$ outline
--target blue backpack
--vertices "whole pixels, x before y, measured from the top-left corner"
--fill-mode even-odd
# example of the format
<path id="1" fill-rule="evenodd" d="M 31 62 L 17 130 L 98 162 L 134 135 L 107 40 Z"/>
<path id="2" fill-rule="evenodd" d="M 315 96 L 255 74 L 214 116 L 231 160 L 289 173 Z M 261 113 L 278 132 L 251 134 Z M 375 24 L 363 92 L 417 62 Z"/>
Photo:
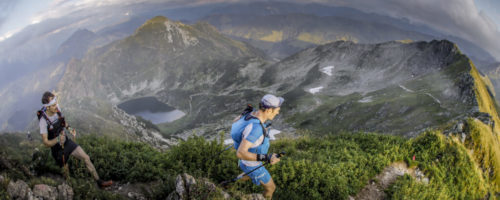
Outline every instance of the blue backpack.
<path id="1" fill-rule="evenodd" d="M 267 153 L 267 150 L 269 146 L 269 139 L 268 132 L 266 128 L 270 126 L 272 124 L 270 123 L 266 123 L 266 125 L 262 124 L 259 119 L 254 116 L 250 114 L 253 110 L 253 107 L 249 104 L 248 104 L 246 109 L 242 112 L 241 117 L 237 121 L 232 124 L 231 132 L 231 136 L 233 140 L 234 144 L 234 148 L 237 150 L 242 141 L 243 137 L 242 133 L 248 124 L 252 123 L 256 124 L 257 122 L 261 127 L 263 131 L 264 139 L 259 147 L 251 148 L 250 147 L 249 152 L 263 154 Z"/>

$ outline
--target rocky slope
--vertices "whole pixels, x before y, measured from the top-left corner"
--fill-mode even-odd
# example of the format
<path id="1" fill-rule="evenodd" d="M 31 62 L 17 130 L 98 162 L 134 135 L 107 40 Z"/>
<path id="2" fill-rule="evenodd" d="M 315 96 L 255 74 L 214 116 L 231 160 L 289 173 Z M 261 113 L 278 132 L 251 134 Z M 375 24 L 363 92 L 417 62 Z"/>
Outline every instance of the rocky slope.
<path id="1" fill-rule="evenodd" d="M 470 73 L 477 71 L 468 58 L 462 54 L 454 44 L 447 41 L 405 43 L 391 42 L 373 45 L 358 45 L 351 42 L 337 42 L 309 49 L 288 58 L 268 69 L 261 80 L 289 100 L 289 105 L 294 105 L 289 107 L 288 120 L 297 127 L 319 130 L 326 130 L 334 132 L 342 130 L 367 131 L 375 131 L 413 136 L 426 128 L 440 126 L 451 120 L 466 117 L 479 111 L 474 90 L 474 79 Z M 488 87 L 489 92 L 493 89 Z"/>
<path id="2" fill-rule="evenodd" d="M 496 90 L 491 92 L 494 92 L 497 102 L 500 102 L 500 100 L 498 96 L 495 94 L 500 94 L 500 63 L 491 63 L 493 64 L 486 65 L 485 70 L 482 70 L 485 74 L 491 81 L 491 83 L 495 89 Z"/>
<path id="3" fill-rule="evenodd" d="M 130 131 L 135 129 L 134 125 L 139 123 L 132 117 L 124 117 L 131 120 L 116 120 L 113 116 L 128 116 L 124 113 L 116 114 L 111 107 L 131 99 L 147 96 L 155 96 L 161 101 L 186 113 L 186 116 L 171 128 L 171 126 L 163 127 L 165 134 L 174 133 L 189 127 L 195 127 L 208 121 L 215 121 L 220 118 L 219 113 L 226 110 L 217 110 L 227 103 L 238 98 L 232 91 L 237 90 L 243 90 L 241 83 L 252 82 L 248 77 L 238 75 L 238 71 L 243 68 L 249 71 L 263 72 L 259 68 L 264 62 L 262 53 L 252 47 L 240 42 L 232 40 L 222 35 L 213 27 L 205 23 L 199 23 L 191 26 L 169 20 L 164 17 L 155 17 L 139 27 L 133 35 L 104 47 L 90 52 L 81 60 L 75 60 L 69 63 L 64 75 L 58 87 L 62 94 L 62 105 L 71 109 L 73 113 L 77 112 L 81 120 L 75 120 L 85 124 L 85 118 L 96 118 L 86 111 L 95 110 L 105 123 L 113 124 L 117 122 Z M 86 132 L 90 129 L 86 125 L 79 126 Z M 207 118 L 208 113 L 212 115 L 214 119 Z M 157 135 L 155 132 L 148 135 Z"/>
<path id="4" fill-rule="evenodd" d="M 143 24 L 132 36 L 88 53 L 82 60 L 75 60 L 70 63 L 58 87 L 63 96 L 61 103 L 73 113 L 69 115 L 84 132 L 110 132 L 118 135 L 125 130 L 131 135 L 152 137 L 156 136 L 185 138 L 194 134 L 212 138 L 219 131 L 227 130 L 232 120 L 246 103 L 256 103 L 264 93 L 273 93 L 284 96 L 287 101 L 279 118 L 275 120 L 274 127 L 287 133 L 293 133 L 295 128 L 315 130 L 319 132 L 358 131 L 380 132 L 410 136 L 414 136 L 427 128 L 438 128 L 470 116 L 481 116 L 474 91 L 474 79 L 470 73 L 476 70 L 466 56 L 462 54 L 456 45 L 447 41 L 417 42 L 412 43 L 394 42 L 375 44 L 356 44 L 352 42 L 336 42 L 304 50 L 277 63 L 265 62 L 262 53 L 243 43 L 232 40 L 222 35 L 213 27 L 205 23 L 200 23 L 190 26 L 161 17 L 156 17 Z M 185 112 L 186 116 L 174 122 L 158 125 L 160 132 L 146 132 L 151 129 L 144 124 L 138 129 L 133 126 L 142 123 L 113 106 L 126 101 L 151 95 L 163 103 Z M 88 128 L 85 121 L 92 121 L 96 124 Z M 166 145 L 175 141 L 162 141 Z M 158 141 L 166 140 L 161 137 L 156 137 Z M 489 85 L 486 90 L 494 91 Z"/>

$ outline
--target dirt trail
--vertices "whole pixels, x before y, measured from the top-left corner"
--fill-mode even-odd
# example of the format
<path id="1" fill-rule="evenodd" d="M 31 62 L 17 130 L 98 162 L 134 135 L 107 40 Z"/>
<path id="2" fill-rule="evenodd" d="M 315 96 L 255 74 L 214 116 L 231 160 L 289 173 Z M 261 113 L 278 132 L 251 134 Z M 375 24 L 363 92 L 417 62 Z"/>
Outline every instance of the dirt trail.
<path id="1" fill-rule="evenodd" d="M 417 169 L 413 168 L 409 168 L 405 162 L 394 162 L 386 168 L 372 180 L 354 197 L 350 197 L 349 199 L 364 200 L 372 200 L 385 199 L 386 195 L 384 191 L 392 184 L 394 183 L 399 176 L 403 176 L 404 174 L 408 174 L 417 179 L 418 180 L 422 180 L 423 183 L 428 182 L 427 178 L 423 177 L 423 173 Z"/>

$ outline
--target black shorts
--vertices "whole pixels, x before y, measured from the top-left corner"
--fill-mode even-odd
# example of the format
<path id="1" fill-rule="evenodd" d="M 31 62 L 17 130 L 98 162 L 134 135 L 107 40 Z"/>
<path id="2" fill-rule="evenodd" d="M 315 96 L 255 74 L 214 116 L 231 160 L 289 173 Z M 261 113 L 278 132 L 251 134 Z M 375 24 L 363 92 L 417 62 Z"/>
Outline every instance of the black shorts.
<path id="1" fill-rule="evenodd" d="M 78 146 L 76 143 L 71 140 L 72 139 L 67 138 L 64 145 L 64 149 L 62 149 L 60 144 L 58 143 L 51 148 L 52 154 L 52 155 L 56 161 L 56 162 L 61 168 L 68 160 L 70 155 Z M 64 159 L 63 157 L 64 154 Z"/>

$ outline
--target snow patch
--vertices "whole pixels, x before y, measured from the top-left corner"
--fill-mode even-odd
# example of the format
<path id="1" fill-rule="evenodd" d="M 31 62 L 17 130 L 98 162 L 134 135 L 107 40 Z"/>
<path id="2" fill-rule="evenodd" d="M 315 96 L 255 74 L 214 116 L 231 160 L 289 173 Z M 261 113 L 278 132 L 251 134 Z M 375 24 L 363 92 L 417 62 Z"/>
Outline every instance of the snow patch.
<path id="1" fill-rule="evenodd" d="M 441 104 L 440 100 L 436 98 L 429 93 L 424 93 L 434 99 L 438 104 Z"/>
<path id="2" fill-rule="evenodd" d="M 112 94 L 108 94 L 107 98 L 108 96 L 108 99 L 112 102 L 110 103 L 116 104 L 120 102 L 120 100 L 116 95 L 115 93 L 110 93 Z"/>
<path id="3" fill-rule="evenodd" d="M 332 76 L 332 71 L 334 68 L 334 66 L 329 66 L 325 67 L 319 70 L 322 72 L 328 75 L 328 76 Z"/>
<path id="4" fill-rule="evenodd" d="M 150 82 L 148 88 L 149 89 L 153 91 L 155 91 L 159 89 L 161 89 L 161 85 L 162 81 L 159 79 L 152 79 L 154 80 Z"/>
<path id="5" fill-rule="evenodd" d="M 368 103 L 373 101 L 372 98 L 372 96 L 367 96 L 369 97 L 364 97 L 364 98 L 358 101 L 358 102 L 363 103 Z"/>
<path id="6" fill-rule="evenodd" d="M 126 96 L 131 96 L 137 93 L 146 89 L 153 91 L 159 90 L 161 87 L 161 80 L 157 79 L 155 79 L 151 81 L 145 80 L 137 84 L 131 84 L 129 89 L 123 90 L 122 93 Z"/>
<path id="7" fill-rule="evenodd" d="M 234 142 L 232 138 L 230 139 L 228 139 L 224 140 L 224 145 L 233 144 Z"/>
<path id="8" fill-rule="evenodd" d="M 413 93 L 414 91 L 407 88 L 402 85 L 400 85 L 398 86 L 408 92 Z"/>
<path id="9" fill-rule="evenodd" d="M 276 140 L 275 135 L 280 134 L 281 132 L 280 130 L 274 129 L 270 129 L 269 132 L 269 137 L 270 135 L 269 139 L 272 140 Z"/>
<path id="10" fill-rule="evenodd" d="M 324 86 L 319 86 L 321 87 L 312 88 L 307 91 L 310 92 L 312 94 L 314 94 L 320 92 L 321 89 L 322 91 L 323 87 Z"/>

